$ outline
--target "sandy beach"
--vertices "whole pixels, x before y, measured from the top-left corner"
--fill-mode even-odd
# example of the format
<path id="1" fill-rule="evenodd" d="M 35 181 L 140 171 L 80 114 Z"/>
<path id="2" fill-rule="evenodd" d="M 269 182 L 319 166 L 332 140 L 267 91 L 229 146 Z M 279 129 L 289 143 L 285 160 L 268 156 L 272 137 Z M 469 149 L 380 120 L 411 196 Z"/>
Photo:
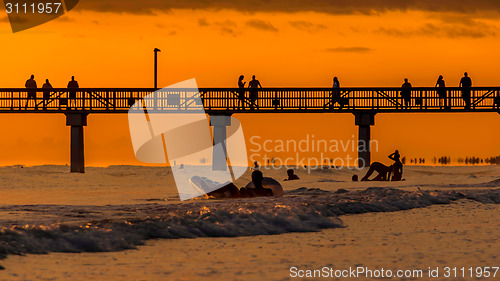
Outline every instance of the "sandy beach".
<path id="1" fill-rule="evenodd" d="M 497 204 L 499 166 L 458 167 L 407 167 L 406 182 L 349 182 L 351 175 L 363 173 L 353 170 L 317 170 L 308 174 L 301 170 L 297 171 L 302 180 L 283 183 L 287 196 L 270 200 L 261 198 L 229 200 L 193 200 L 182 203 L 176 199 L 176 190 L 168 187 L 168 170 L 163 168 L 120 166 L 105 168 L 92 168 L 84 175 L 68 175 L 63 166 L 17 167 L 1 167 L 3 176 L 11 183 L 4 183 L 1 211 L 4 231 L 21 227 L 23 241 L 45 254 L 30 254 L 31 248 L 19 248 L 20 255 L 9 254 L 0 264 L 6 269 L 0 272 L 0 280 L 294 280 L 318 280 L 322 278 L 293 278 L 291 267 L 301 270 L 343 269 L 362 267 L 374 270 L 422 270 L 423 277 L 392 278 L 396 280 L 428 280 L 428 269 L 440 268 L 440 276 L 432 280 L 473 280 L 465 277 L 450 278 L 444 277 L 445 267 L 493 267 L 499 265 L 499 208 Z M 59 240 L 70 241 L 60 230 L 61 225 L 90 227 L 89 235 L 75 237 L 87 239 L 87 245 L 72 244 L 73 249 Z M 153 226 L 177 231 L 154 234 L 165 239 L 144 239 L 124 236 L 124 232 L 142 231 Z M 110 243 L 91 246 L 96 233 L 107 232 L 117 234 L 108 239 Z M 278 179 L 283 178 L 284 170 L 264 170 L 265 174 Z M 355 278 L 326 278 L 332 280 L 373 280 L 362 276 Z M 195 239 L 184 239 L 179 224 Z M 44 235 L 35 234 L 31 226 L 42 227 Z M 131 243 L 117 247 L 116 238 Z M 123 228 L 119 222 L 128 222 L 133 228 Z M 193 220 L 187 223 L 175 220 L 179 217 Z M 58 243 L 45 243 L 47 235 Z M 345 189 L 348 193 L 336 194 L 339 188 Z M 250 180 L 246 174 L 241 181 Z M 157 222 L 153 216 L 162 217 Z M 40 197 L 40 193 L 52 195 Z"/>

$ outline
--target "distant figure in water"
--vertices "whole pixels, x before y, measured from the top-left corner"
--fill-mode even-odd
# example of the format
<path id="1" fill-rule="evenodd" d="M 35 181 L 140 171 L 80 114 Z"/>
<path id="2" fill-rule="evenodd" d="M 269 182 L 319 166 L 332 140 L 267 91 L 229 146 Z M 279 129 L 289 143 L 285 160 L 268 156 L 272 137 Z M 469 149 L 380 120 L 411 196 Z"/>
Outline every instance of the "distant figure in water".
<path id="1" fill-rule="evenodd" d="M 472 81 L 467 72 L 465 72 L 464 75 L 465 76 L 461 78 L 459 86 L 460 87 L 462 88 L 462 99 L 464 100 L 465 104 L 465 108 L 466 110 L 470 109 L 471 105 L 471 93 Z"/>
<path id="2" fill-rule="evenodd" d="M 256 76 L 254 75 L 253 74 L 252 79 L 249 83 L 250 93 L 249 99 L 250 97 L 250 109 L 253 110 L 254 108 L 254 106 L 258 108 L 257 102 L 258 98 L 258 89 L 259 87 L 262 88 L 262 86 L 259 80 L 256 80 Z"/>
<path id="3" fill-rule="evenodd" d="M 439 87 L 438 88 L 437 92 L 439 97 L 439 101 L 440 109 L 446 109 L 448 108 L 447 101 L 447 93 L 444 79 L 442 75 L 440 75 L 436 83 L 435 87 Z"/>
<path id="4" fill-rule="evenodd" d="M 36 96 L 37 92 L 36 93 L 37 85 L 37 84 L 35 80 L 34 79 L 34 75 L 31 75 L 30 79 L 27 80 L 25 84 L 25 86 L 28 90 L 27 101 L 26 100 L 25 110 L 28 106 L 28 104 L 31 99 L 33 99 L 35 104 L 35 108 L 37 109 L 38 108 L 36 100 Z"/>
<path id="5" fill-rule="evenodd" d="M 285 181 L 295 180 L 299 180 L 300 179 L 295 173 L 294 175 L 294 170 L 292 169 L 288 169 L 287 171 L 288 179 L 285 179 Z"/>
<path id="6" fill-rule="evenodd" d="M 243 82 L 244 76 L 245 75 L 240 75 L 239 79 L 238 80 L 238 89 L 239 87 L 238 94 L 238 109 L 240 109 L 240 108 L 244 110 L 245 106 L 244 104 L 245 100 L 245 91 L 244 89 L 246 82 Z"/>
<path id="7" fill-rule="evenodd" d="M 404 106 L 405 109 L 409 109 L 411 104 L 411 90 L 412 86 L 411 83 L 408 82 L 408 78 L 405 78 L 404 81 L 405 81 L 402 85 L 401 96 L 403 100 L 405 105 Z"/>
<path id="8" fill-rule="evenodd" d="M 357 182 L 359 180 L 357 175 L 353 175 L 352 177 L 352 181 L 355 182 Z"/>
<path id="9" fill-rule="evenodd" d="M 259 163 L 258 165 L 258 161 L 254 161 L 254 165 L 253 169 L 255 170 L 259 170 L 260 168 Z"/>
<path id="10" fill-rule="evenodd" d="M 273 192 L 272 189 L 268 188 L 264 188 L 263 183 L 264 178 L 263 175 L 262 171 L 258 170 L 256 170 L 252 172 L 252 182 L 255 187 L 256 188 L 242 188 L 240 189 L 240 193 L 241 197 L 247 197 L 266 196 L 273 196 Z"/>
<path id="11" fill-rule="evenodd" d="M 76 89 L 80 88 L 79 87 L 79 85 L 74 76 L 73 75 L 70 82 L 69 80 L 67 87 L 69 90 L 69 98 L 70 104 L 69 102 L 69 107 L 71 107 L 71 101 L 73 101 L 75 105 L 75 110 L 77 106 L 76 100 L 77 96 Z"/>

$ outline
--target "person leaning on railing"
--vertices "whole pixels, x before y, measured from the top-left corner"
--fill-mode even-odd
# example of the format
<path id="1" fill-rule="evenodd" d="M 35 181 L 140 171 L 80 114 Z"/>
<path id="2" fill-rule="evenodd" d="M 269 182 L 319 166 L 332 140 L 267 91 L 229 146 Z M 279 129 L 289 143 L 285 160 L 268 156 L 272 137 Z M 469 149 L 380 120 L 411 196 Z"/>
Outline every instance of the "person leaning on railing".
<path id="1" fill-rule="evenodd" d="M 68 86 L 67 86 L 69 94 L 69 102 L 68 107 L 70 107 L 71 109 L 72 100 L 75 104 L 75 110 L 77 107 L 76 98 L 77 100 L 76 93 L 78 92 L 75 90 L 79 88 L 79 84 L 78 83 L 75 79 L 73 75 L 72 78 L 72 80 L 68 82 Z"/>
<path id="2" fill-rule="evenodd" d="M 35 80 L 34 79 L 34 75 L 31 75 L 30 79 L 27 80 L 25 84 L 25 86 L 28 90 L 27 91 L 27 98 L 25 106 L 25 109 L 27 109 L 30 99 L 34 99 L 35 107 L 35 109 L 37 109 L 36 94 L 37 94 L 36 90 L 37 88 L 37 84 Z"/>
<path id="3" fill-rule="evenodd" d="M 46 79 L 46 83 L 42 86 L 43 90 L 43 110 L 46 110 L 47 108 L 48 102 L 50 98 L 51 93 L 51 89 L 53 88 L 49 81 L 49 79 Z"/>
<path id="4" fill-rule="evenodd" d="M 461 78 L 459 86 L 460 87 L 462 88 L 461 93 L 462 91 L 462 99 L 464 100 L 465 104 L 465 109 L 468 110 L 471 108 L 471 93 L 472 81 L 467 72 L 465 72 L 464 75 L 465 76 Z"/>

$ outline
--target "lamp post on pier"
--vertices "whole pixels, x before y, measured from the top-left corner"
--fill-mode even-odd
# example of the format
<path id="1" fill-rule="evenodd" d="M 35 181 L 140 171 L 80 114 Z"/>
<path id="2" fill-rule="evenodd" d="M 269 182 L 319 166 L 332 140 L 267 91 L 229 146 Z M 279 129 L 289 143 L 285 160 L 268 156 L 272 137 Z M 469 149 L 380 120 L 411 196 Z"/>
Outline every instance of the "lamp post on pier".
<path id="1" fill-rule="evenodd" d="M 159 88 L 157 86 L 157 53 L 160 52 L 161 52 L 161 50 L 157 48 L 155 48 L 154 51 L 154 87 L 155 89 Z"/>

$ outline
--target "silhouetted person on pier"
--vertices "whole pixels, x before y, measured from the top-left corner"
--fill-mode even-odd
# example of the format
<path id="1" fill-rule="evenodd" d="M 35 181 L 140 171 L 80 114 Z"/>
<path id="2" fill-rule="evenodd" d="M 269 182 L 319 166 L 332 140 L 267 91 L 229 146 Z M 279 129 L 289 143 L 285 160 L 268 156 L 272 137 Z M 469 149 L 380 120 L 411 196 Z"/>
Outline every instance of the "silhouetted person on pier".
<path id="1" fill-rule="evenodd" d="M 442 75 L 440 75 L 436 83 L 435 87 L 438 87 L 437 94 L 438 92 L 439 99 L 439 103 L 440 109 L 448 109 L 447 98 L 447 92 L 445 87 L 445 82 Z"/>
<path id="2" fill-rule="evenodd" d="M 341 97 L 340 87 L 340 83 L 338 79 L 338 77 L 334 77 L 333 80 L 332 91 L 331 96 L 331 100 L 330 109 L 333 109 L 335 103 L 338 103 L 340 107 L 341 108 L 342 108 Z"/>
<path id="3" fill-rule="evenodd" d="M 462 91 L 462 99 L 464 100 L 465 104 L 465 109 L 470 109 L 471 105 L 471 93 L 472 81 L 467 72 L 465 72 L 464 75 L 465 76 L 461 78 L 459 86 L 460 87 L 462 88 L 461 93 Z"/>
<path id="4" fill-rule="evenodd" d="M 398 150 L 395 151 L 395 152 L 388 156 L 388 158 L 394 161 L 394 164 L 390 166 L 392 169 L 392 171 L 393 175 L 391 180 L 394 181 L 398 181 L 402 180 L 403 169 L 403 165 L 401 161 L 400 160 L 400 155 Z"/>
<path id="5" fill-rule="evenodd" d="M 411 104 L 411 90 L 412 86 L 411 83 L 408 82 L 408 78 L 406 78 L 404 79 L 405 83 L 403 83 L 401 92 L 401 96 L 404 101 L 405 105 L 404 107 L 405 109 L 409 109 Z"/>
<path id="6" fill-rule="evenodd" d="M 80 88 L 78 83 L 75 79 L 74 76 L 72 76 L 71 81 L 68 82 L 68 86 L 67 87 L 69 90 L 69 103 L 68 105 L 71 109 L 71 106 L 72 100 L 75 104 L 75 109 L 77 108 L 77 104 L 76 100 L 77 96 L 76 92 L 77 93 L 76 89 Z"/>
<path id="7" fill-rule="evenodd" d="M 240 109 L 240 108 L 244 110 L 245 108 L 245 89 L 244 89 L 246 82 L 243 82 L 244 76 L 245 75 L 240 75 L 238 82 L 238 89 L 239 87 L 238 94 L 238 109 Z"/>
<path id="8" fill-rule="evenodd" d="M 258 98 L 258 90 L 256 90 L 260 87 L 261 89 L 262 87 L 259 80 L 256 80 L 255 74 L 254 76 L 253 74 L 252 79 L 249 83 L 250 93 L 250 109 L 253 110 L 255 105 L 258 108 L 257 102 Z"/>
<path id="9" fill-rule="evenodd" d="M 47 108 L 48 102 L 50 98 L 51 93 L 51 89 L 53 89 L 53 88 L 48 79 L 45 80 L 47 81 L 43 84 L 42 89 L 43 87 L 43 109 L 46 110 Z"/>
<path id="10" fill-rule="evenodd" d="M 34 100 L 35 105 L 35 109 L 38 109 L 37 100 L 36 102 L 36 97 L 37 91 L 36 93 L 37 85 L 37 84 L 35 80 L 34 79 L 34 75 L 31 75 L 30 79 L 27 80 L 25 84 L 25 87 L 28 89 L 27 94 L 27 98 L 26 102 L 25 109 L 27 109 L 29 101 L 32 99 Z"/>
<path id="11" fill-rule="evenodd" d="M 288 169 L 287 171 L 288 179 L 285 179 L 285 181 L 295 180 L 299 180 L 300 179 L 295 173 L 294 175 L 294 170 L 292 169 Z"/>

